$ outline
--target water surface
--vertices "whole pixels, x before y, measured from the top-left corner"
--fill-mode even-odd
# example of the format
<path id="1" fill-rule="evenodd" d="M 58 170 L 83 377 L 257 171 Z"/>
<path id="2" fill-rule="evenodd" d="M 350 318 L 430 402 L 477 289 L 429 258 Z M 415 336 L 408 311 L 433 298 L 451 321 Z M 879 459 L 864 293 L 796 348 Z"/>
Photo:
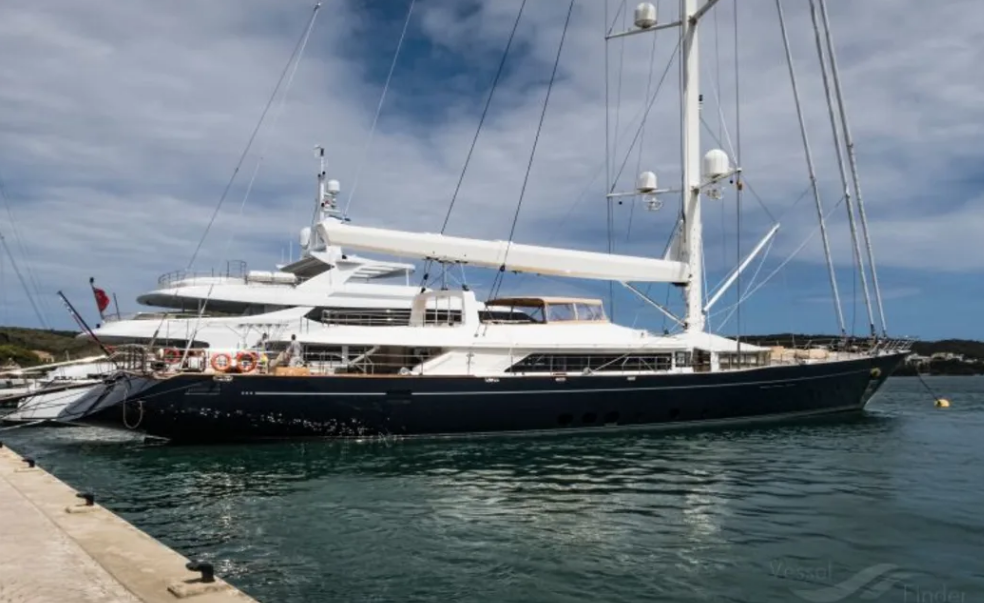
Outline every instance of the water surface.
<path id="1" fill-rule="evenodd" d="M 980 601 L 984 593 L 984 377 L 927 379 L 931 386 L 953 402 L 951 409 L 936 409 L 916 378 L 892 378 L 863 417 L 716 431 L 416 442 L 266 444 L 254 446 L 188 447 L 153 446 L 86 428 L 21 429 L 0 434 L 3 440 L 77 488 L 95 491 L 101 503 L 188 557 L 211 560 L 224 577 L 259 600 L 270 603 L 348 601 L 604 602 L 671 601 Z"/>

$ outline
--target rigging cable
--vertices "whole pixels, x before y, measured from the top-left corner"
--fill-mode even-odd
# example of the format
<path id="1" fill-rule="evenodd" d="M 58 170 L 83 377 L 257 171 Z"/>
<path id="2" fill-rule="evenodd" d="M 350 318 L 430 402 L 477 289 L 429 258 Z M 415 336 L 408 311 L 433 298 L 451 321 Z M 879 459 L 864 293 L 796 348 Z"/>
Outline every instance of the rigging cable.
<path id="1" fill-rule="evenodd" d="M 321 6 L 319 1 L 314 7 L 308 23 L 293 49 L 273 91 L 262 112 L 260 117 L 249 138 L 246 146 L 243 150 L 230 178 L 225 187 L 204 232 L 195 249 L 190 259 L 187 269 L 191 270 L 208 233 L 215 221 L 233 183 L 239 171 L 270 108 L 273 104 L 281 85 L 288 73 L 290 67 L 302 44 L 306 40 L 308 32 Z"/>
<path id="2" fill-rule="evenodd" d="M 302 42 L 297 53 L 291 69 L 284 86 L 280 101 L 273 117 L 272 128 L 276 128 L 284 108 L 289 91 L 295 76 L 315 22 L 313 17 L 309 24 Z M 243 215 L 245 206 L 250 194 L 261 166 L 265 158 L 266 152 L 271 140 L 267 139 L 264 143 L 243 197 L 239 210 L 239 218 Z M 227 242 L 223 256 L 227 257 L 237 230 L 233 229 Z"/>
<path id="3" fill-rule="evenodd" d="M 795 69 L 793 63 L 781 0 L 776 0 L 776 5 L 779 21 L 795 104 L 802 138 L 809 177 L 816 208 L 821 236 L 835 308 L 835 314 L 842 337 L 846 337 L 846 327 L 826 228 L 825 216 L 818 185 L 814 165 L 799 94 Z"/>
<path id="4" fill-rule="evenodd" d="M 857 205 L 860 217 L 875 294 L 882 330 L 883 337 L 887 337 L 887 326 L 872 246 L 869 234 L 863 200 L 861 192 L 854 145 L 847 117 L 840 84 L 839 72 L 827 13 L 825 0 L 819 0 L 820 11 L 824 25 L 833 82 L 838 104 L 852 178 Z"/>
<path id="5" fill-rule="evenodd" d="M 440 234 L 444 234 L 447 227 L 475 147 L 489 110 L 493 96 L 500 78 L 522 16 L 527 0 L 522 0 L 501 58 L 490 88 L 481 116 L 453 194 L 441 229 Z M 424 267 L 421 285 L 422 290 L 429 276 L 429 270 L 434 260 L 428 259 Z"/>
<path id="6" fill-rule="evenodd" d="M 605 189 L 609 189 L 611 178 L 611 152 L 612 140 L 610 132 L 611 128 L 610 123 L 610 74 L 609 43 L 608 36 L 613 31 L 619 15 L 625 3 L 621 3 L 615 17 L 612 21 L 610 28 L 608 24 L 608 0 L 604 0 L 605 20 L 606 30 L 604 41 L 604 59 L 605 65 L 604 69 L 605 83 L 605 135 L 606 139 L 605 150 L 605 164 L 606 174 Z M 611 253 L 611 234 L 613 229 L 612 220 L 612 209 L 610 200 L 606 197 L 605 209 L 606 215 L 606 235 L 609 253 Z M 611 305 L 615 289 L 610 285 L 609 290 L 609 304 Z"/>
<path id="7" fill-rule="evenodd" d="M 844 192 L 851 236 L 853 244 L 853 250 L 860 276 L 868 317 L 870 332 L 873 337 L 876 333 L 874 321 L 863 261 L 858 240 L 851 194 L 847 179 L 841 146 L 840 137 L 836 121 L 828 76 L 825 53 L 822 45 L 820 28 L 817 18 L 816 4 L 813 0 L 809 0 L 810 12 L 814 30 L 817 52 L 820 64 L 822 78 L 829 115 L 841 182 Z"/>
<path id="8" fill-rule="evenodd" d="M 5 265 L 6 263 L 4 254 L 0 254 L 0 308 L 2 308 L 3 313 L 0 317 L 0 325 L 6 325 L 8 321 L 9 317 L 5 284 Z"/>
<path id="9" fill-rule="evenodd" d="M 281 95 L 280 102 L 274 116 L 273 123 L 274 129 L 278 123 L 284 107 L 288 93 L 305 49 L 317 15 L 316 9 L 310 19 L 301 43 L 295 53 L 294 59 Z M 208 305 L 215 285 L 214 280 L 210 285 L 195 322 L 194 327 L 184 349 L 179 365 L 183 365 L 199 331 L 201 320 Z M 241 217 L 264 158 L 271 139 L 267 139 L 263 146 L 251 177 L 249 181 L 238 212 Z M 233 229 L 227 241 L 223 256 L 227 257 L 232 245 L 237 230 Z"/>
<path id="10" fill-rule="evenodd" d="M 739 36 L 738 2 L 734 2 L 733 6 L 734 14 L 734 49 L 736 128 L 736 152 L 735 159 L 738 167 L 741 168 L 741 134 L 740 91 L 739 48 L 738 42 Z M 741 262 L 741 246 L 742 224 L 741 218 L 742 184 L 742 175 L 739 171 L 734 177 L 736 189 L 736 261 Z M 736 275 L 735 287 L 736 297 L 739 301 L 736 311 L 737 349 L 738 365 L 742 366 L 741 357 L 741 270 Z M 774 239 L 770 239 L 770 246 Z"/>
<path id="11" fill-rule="evenodd" d="M 2 232 L 0 232 L 0 244 L 10 258 L 11 263 L 16 275 L 24 288 L 25 293 L 32 308 L 40 323 L 46 328 L 48 328 L 48 324 L 42 315 L 30 291 L 30 289 L 17 264 L 16 259 L 12 253 Z"/>
<path id="12" fill-rule="evenodd" d="M 409 6 L 403 28 L 396 49 L 371 126 L 367 140 L 353 180 L 353 184 L 348 196 L 343 212 L 344 217 L 348 215 L 349 208 L 352 202 L 358 183 L 359 179 L 370 149 L 377 124 L 390 83 L 398 61 L 411 18 L 416 0 L 411 0 Z"/>
<path id="13" fill-rule="evenodd" d="M 813 238 L 819 230 L 819 227 L 815 227 L 796 249 L 775 269 L 761 282 L 750 288 L 738 302 L 743 303 L 746 301 L 763 286 L 768 283 L 771 279 L 776 274 L 801 252 Z M 838 207 L 844 202 L 843 196 L 832 208 L 828 210 L 824 218 L 829 218 Z M 718 314 L 727 310 L 727 308 L 715 313 Z"/>
<path id="14" fill-rule="evenodd" d="M 620 48 L 618 74 L 618 82 L 616 92 L 616 100 L 613 148 L 613 152 L 617 153 L 621 103 L 624 71 L 624 59 L 625 41 L 623 37 L 620 41 Z M 615 234 L 616 222 L 615 209 L 611 202 L 608 202 L 608 250 L 609 254 L 615 253 Z M 614 282 L 609 280 L 609 304 L 613 322 L 616 315 Z M 627 30 L 627 0 L 622 0 L 620 11 L 622 15 L 622 31 Z M 613 190 L 616 183 L 612 182 Z M 606 47 L 609 40 L 606 40 Z"/>
<path id="15" fill-rule="evenodd" d="M 523 182 L 506 245 L 502 263 L 492 286 L 492 291 L 497 292 L 501 285 L 506 268 L 509 251 L 511 247 L 529 178 L 538 143 L 556 76 L 563 47 L 573 11 L 575 0 L 571 0 L 568 9 L 558 49 L 546 93 Z M 493 293 L 493 298 L 497 293 Z"/>
<path id="16" fill-rule="evenodd" d="M 47 320 L 48 308 L 41 293 L 39 282 L 33 270 L 27 249 L 19 232 L 3 179 L 0 176 L 0 197 L 3 201 L 10 225 L 14 240 L 23 258 L 27 275 L 26 281 L 22 279 L 22 284 L 25 288 L 25 292 L 31 300 L 32 305 L 37 304 L 40 311 L 39 318 L 43 327 L 50 328 Z M 14 256 L 8 246 L 6 251 L 10 256 L 12 265 L 17 269 Z M 33 298 L 28 284 L 33 287 L 33 295 L 36 299 L 36 303 Z"/>
<path id="17" fill-rule="evenodd" d="M 650 57 L 650 62 L 646 90 L 643 103 L 647 103 L 650 95 L 655 64 L 655 57 L 658 37 L 654 31 Z M 644 147 L 646 122 L 648 117 L 646 113 L 640 126 L 643 131 L 640 136 L 637 159 L 637 174 L 641 173 L 642 169 L 642 158 Z M 636 203 L 631 203 L 628 224 L 626 232 L 626 242 L 630 242 L 633 215 Z M 657 6 L 657 15 L 659 10 Z"/>

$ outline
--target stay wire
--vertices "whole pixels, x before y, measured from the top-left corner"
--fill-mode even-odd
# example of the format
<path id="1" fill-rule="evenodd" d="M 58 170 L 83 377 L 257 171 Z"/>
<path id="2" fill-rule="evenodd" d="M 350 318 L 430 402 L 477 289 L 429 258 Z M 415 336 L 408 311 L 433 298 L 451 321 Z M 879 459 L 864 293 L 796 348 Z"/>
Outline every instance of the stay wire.
<path id="1" fill-rule="evenodd" d="M 573 11 L 575 0 L 571 0 L 568 9 L 559 45 L 545 97 L 522 186 L 514 215 L 501 266 L 493 285 L 492 290 L 496 293 L 502 284 L 502 276 L 505 272 L 509 253 L 513 240 L 520 212 L 525 198 L 525 194 L 535 155 L 554 83 L 558 69 L 561 56 Z"/>
<path id="2" fill-rule="evenodd" d="M 522 0 L 493 80 L 477 127 L 471 143 L 461 172 L 452 196 L 440 233 L 444 234 L 446 230 L 455 205 L 468 167 L 486 118 L 496 89 L 501 76 L 523 13 L 527 0 Z M 429 258 L 425 264 L 421 281 L 421 289 L 425 288 L 429 275 L 429 271 L 434 262 Z"/>
<path id="3" fill-rule="evenodd" d="M 648 102 L 651 92 L 655 63 L 655 59 L 658 37 L 654 33 L 651 48 L 649 69 L 648 73 L 646 90 L 644 98 L 644 102 Z M 648 115 L 645 115 L 640 126 L 643 130 L 640 136 L 637 157 L 637 168 L 636 173 L 641 173 L 642 169 L 642 159 L 645 141 L 645 128 Z M 631 241 L 631 231 L 635 204 L 630 204 L 630 210 L 628 224 L 626 232 L 626 242 Z"/>
<path id="4" fill-rule="evenodd" d="M 371 126 L 363 152 L 343 211 L 343 215 L 347 216 L 360 178 L 361 173 L 368 155 L 387 92 L 391 82 L 406 35 L 412 15 L 416 0 L 411 0 L 403 27 L 396 49 Z"/>
<path id="5" fill-rule="evenodd" d="M 214 223 L 234 181 L 265 119 L 266 115 L 273 104 L 284 80 L 296 56 L 307 37 L 307 33 L 321 6 L 319 1 L 314 7 L 309 21 L 295 45 L 271 95 L 265 106 L 257 123 L 253 130 L 229 180 L 226 185 L 206 228 L 191 257 L 187 269 L 191 269 L 211 228 Z"/>
<path id="6" fill-rule="evenodd" d="M 284 86 L 280 101 L 273 117 L 272 128 L 276 129 L 283 111 L 291 86 L 301 61 L 314 24 L 313 18 L 309 24 L 302 42 Z M 260 154 L 248 183 L 239 208 L 239 219 L 243 216 L 246 204 L 251 193 L 261 166 L 264 160 L 269 146 L 272 141 L 268 138 L 261 149 Z M 229 236 L 223 255 L 227 257 L 238 231 L 234 228 Z"/>
<path id="7" fill-rule="evenodd" d="M 522 15 L 527 0 L 523 0 L 521 4 L 495 75 L 473 139 L 466 157 L 465 163 L 457 183 L 440 232 L 444 234 L 448 224 L 472 155 L 489 110 L 493 96 L 502 73 Z"/>
<path id="8" fill-rule="evenodd" d="M 734 16 L 734 67 L 735 71 L 736 139 L 736 162 L 741 168 L 741 133 L 740 88 L 739 49 L 738 41 L 739 37 L 738 1 L 733 4 Z M 741 261 L 741 242 L 742 228 L 741 213 L 742 191 L 742 176 L 740 172 L 735 176 L 735 183 L 737 188 L 736 197 L 736 220 L 737 224 L 736 243 L 736 260 Z M 741 333 L 742 329 L 741 316 L 741 273 L 736 274 L 736 298 L 739 302 L 736 310 L 737 350 L 740 359 L 741 347 Z"/>
<path id="9" fill-rule="evenodd" d="M 35 302 L 34 297 L 31 293 L 28 284 L 20 270 L 15 257 L 11 251 L 3 234 L 0 231 L 0 244 L 10 259 L 10 262 L 16 275 L 24 288 L 28 300 L 34 312 L 40 323 L 46 328 L 48 328 L 48 324 L 40 311 L 38 306 Z"/>
<path id="10" fill-rule="evenodd" d="M 30 300 L 32 296 L 31 291 L 28 287 L 28 282 L 33 288 L 33 296 L 37 299 L 36 303 L 40 310 L 39 320 L 44 328 L 50 328 L 47 320 L 48 308 L 44 301 L 39 282 L 32 268 L 30 259 L 27 249 L 19 232 L 3 179 L 0 176 L 0 197 L 3 201 L 15 243 L 18 247 L 24 261 L 27 274 L 26 282 L 22 278 L 22 284 Z M 8 246 L 7 251 L 16 270 L 15 259 Z M 33 306 L 35 302 L 32 298 L 31 302 Z"/>

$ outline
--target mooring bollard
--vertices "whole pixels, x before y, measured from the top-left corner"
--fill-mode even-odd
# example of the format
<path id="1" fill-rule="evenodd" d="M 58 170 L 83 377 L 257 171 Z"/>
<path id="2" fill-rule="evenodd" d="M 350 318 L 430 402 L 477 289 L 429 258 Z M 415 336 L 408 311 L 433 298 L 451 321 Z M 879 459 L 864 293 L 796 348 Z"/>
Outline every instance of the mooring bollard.
<path id="1" fill-rule="evenodd" d="M 85 506 L 93 506 L 95 498 L 93 493 L 86 492 L 78 493 L 77 492 L 76 497 L 84 500 Z"/>
<path id="2" fill-rule="evenodd" d="M 186 564 L 186 568 L 190 571 L 201 573 L 201 581 L 205 583 L 211 583 L 215 581 L 214 574 L 214 569 L 211 563 L 198 561 L 192 561 Z"/>

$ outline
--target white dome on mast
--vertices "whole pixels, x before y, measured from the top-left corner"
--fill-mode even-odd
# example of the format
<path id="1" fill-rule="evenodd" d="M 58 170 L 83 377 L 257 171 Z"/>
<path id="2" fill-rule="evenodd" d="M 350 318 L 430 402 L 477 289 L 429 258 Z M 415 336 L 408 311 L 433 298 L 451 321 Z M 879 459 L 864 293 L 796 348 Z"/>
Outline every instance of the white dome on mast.
<path id="1" fill-rule="evenodd" d="M 636 8 L 634 12 L 634 22 L 635 26 L 641 29 L 647 29 L 656 25 L 657 21 L 657 10 L 654 4 L 646 2 L 647 3 L 640 3 Z"/>
<path id="2" fill-rule="evenodd" d="M 703 158 L 703 174 L 705 178 L 709 180 L 725 176 L 731 173 L 730 161 L 728 156 L 723 150 L 717 149 L 713 149 L 705 154 Z"/>
<path id="3" fill-rule="evenodd" d="M 640 174 L 637 180 L 637 191 L 640 193 L 652 193 L 658 189 L 658 179 L 654 172 L 650 171 L 645 171 Z"/>

